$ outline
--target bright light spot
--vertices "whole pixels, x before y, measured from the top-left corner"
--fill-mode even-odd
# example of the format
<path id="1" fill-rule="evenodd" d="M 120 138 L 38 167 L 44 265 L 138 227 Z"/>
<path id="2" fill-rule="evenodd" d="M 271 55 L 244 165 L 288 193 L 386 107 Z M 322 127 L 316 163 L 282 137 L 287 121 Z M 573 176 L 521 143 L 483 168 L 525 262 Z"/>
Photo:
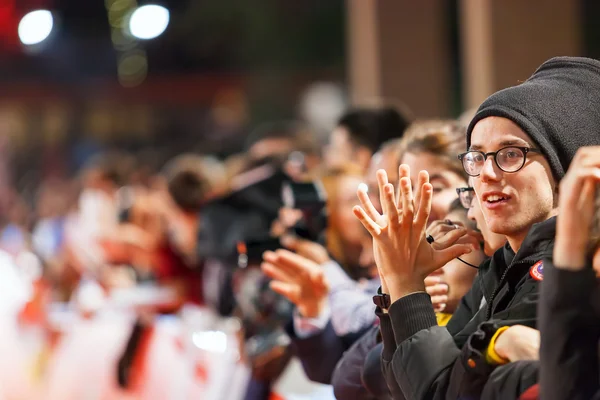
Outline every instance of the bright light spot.
<path id="1" fill-rule="evenodd" d="M 152 39 L 157 37 L 165 31 L 169 23 L 169 11 L 164 7 L 156 5 L 147 5 L 137 8 L 133 13 L 129 21 L 129 30 L 133 36 L 139 39 Z"/>
<path id="2" fill-rule="evenodd" d="M 52 13 L 47 10 L 36 10 L 25 15 L 21 20 L 18 27 L 18 34 L 21 41 L 24 45 L 34 45 L 40 43 L 46 39 L 47 39 L 51 32 L 54 24 Z"/>
<path id="3" fill-rule="evenodd" d="M 200 349 L 212 352 L 219 353 L 225 353 L 227 346 L 227 336 L 224 332 L 218 331 L 208 331 L 204 332 L 195 332 L 192 337 L 193 344 Z"/>

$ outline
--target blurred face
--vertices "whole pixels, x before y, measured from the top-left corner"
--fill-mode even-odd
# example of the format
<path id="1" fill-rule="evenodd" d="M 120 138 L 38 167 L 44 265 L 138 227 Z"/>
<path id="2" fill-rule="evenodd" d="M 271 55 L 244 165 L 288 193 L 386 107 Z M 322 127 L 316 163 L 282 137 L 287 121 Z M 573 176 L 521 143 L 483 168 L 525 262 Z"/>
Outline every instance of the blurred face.
<path id="1" fill-rule="evenodd" d="M 431 213 L 429 221 L 432 221 L 445 219 L 452 202 L 457 199 L 456 188 L 466 186 L 466 181 L 463 177 L 448 169 L 444 162 L 434 155 L 422 152 L 417 154 L 407 153 L 402 158 L 401 163 L 406 164 L 410 167 L 411 181 L 415 192 L 418 181 L 418 175 L 421 170 L 426 170 L 429 174 L 430 182 L 433 187 L 433 192 Z"/>
<path id="2" fill-rule="evenodd" d="M 256 143 L 249 149 L 248 153 L 252 159 L 257 160 L 269 157 L 283 155 L 290 153 L 294 149 L 294 144 L 292 140 L 285 138 L 270 138 L 264 139 Z"/>
<path id="3" fill-rule="evenodd" d="M 506 241 L 506 237 L 502 235 L 491 232 L 486 223 L 478 200 L 474 198 L 468 211 L 468 215 L 469 219 L 476 222 L 478 228 L 484 239 L 484 252 L 487 257 L 491 256 L 497 250 L 503 246 Z"/>
<path id="4" fill-rule="evenodd" d="M 331 207 L 332 212 L 331 217 L 331 221 L 337 232 L 339 232 L 343 240 L 348 244 L 360 245 L 367 233 L 360 222 L 353 214 L 352 209 L 355 205 L 360 205 L 356 194 L 358 186 L 361 182 L 360 177 L 348 176 L 344 176 L 337 179 L 337 191 L 338 195 L 336 199 L 336 204 Z"/>
<path id="5" fill-rule="evenodd" d="M 350 163 L 358 164 L 362 168 L 366 168 L 371 157 L 371 153 L 367 148 L 360 146 L 356 146 L 351 140 L 350 134 L 345 127 L 339 126 L 331 132 L 329 143 L 325 148 L 324 156 L 325 162 L 328 168 L 335 168 Z"/>
<path id="6" fill-rule="evenodd" d="M 359 265 L 367 270 L 367 274 L 365 274 L 371 278 L 379 276 L 373 250 L 373 243 L 371 238 L 369 235 L 365 235 L 364 239 L 363 239 L 361 251 L 359 259 Z"/>
<path id="7" fill-rule="evenodd" d="M 479 176 L 473 178 L 473 186 L 483 214 L 488 226 L 491 231 L 506 236 L 516 252 L 532 224 L 543 221 L 556 214 L 555 205 L 555 190 L 556 186 L 548 163 L 541 154 L 529 152 L 522 170 L 512 173 L 506 173 L 499 169 L 491 156 L 487 158 Z M 531 138 L 513 122 L 507 119 L 499 117 L 488 117 L 478 122 L 473 130 L 471 140 L 471 150 L 479 150 L 485 152 L 493 152 L 510 145 L 536 148 Z"/>
<path id="8" fill-rule="evenodd" d="M 372 157 L 364 181 L 367 184 L 369 197 L 375 208 L 381 212 L 381 208 L 378 185 L 376 175 L 377 170 L 384 169 L 388 176 L 389 181 L 396 184 L 398 180 L 399 161 L 396 152 L 388 149 L 389 150 L 384 150 L 377 153 Z"/>

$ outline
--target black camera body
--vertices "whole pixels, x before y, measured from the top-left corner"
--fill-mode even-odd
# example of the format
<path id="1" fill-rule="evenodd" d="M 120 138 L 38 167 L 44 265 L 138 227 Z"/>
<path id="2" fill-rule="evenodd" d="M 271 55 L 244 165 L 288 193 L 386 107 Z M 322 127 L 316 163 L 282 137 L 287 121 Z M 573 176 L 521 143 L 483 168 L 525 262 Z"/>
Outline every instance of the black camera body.
<path id="1" fill-rule="evenodd" d="M 290 180 L 283 183 L 281 194 L 282 203 L 284 207 L 301 211 L 302 217 L 294 226 L 290 228 L 288 233 L 306 240 L 325 244 L 325 232 L 327 225 L 326 194 L 320 181 L 310 182 L 294 182 Z M 279 239 L 266 234 L 259 238 L 252 238 L 239 242 L 237 246 L 238 256 L 238 266 L 242 268 L 260 264 L 264 251 L 274 251 L 282 247 Z"/>

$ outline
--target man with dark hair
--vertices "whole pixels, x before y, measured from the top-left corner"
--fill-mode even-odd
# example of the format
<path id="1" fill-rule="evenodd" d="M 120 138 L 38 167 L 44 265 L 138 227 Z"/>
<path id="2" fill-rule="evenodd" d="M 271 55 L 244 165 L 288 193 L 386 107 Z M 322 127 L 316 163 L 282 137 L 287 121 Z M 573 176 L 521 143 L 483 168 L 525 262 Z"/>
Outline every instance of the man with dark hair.
<path id="1" fill-rule="evenodd" d="M 175 204 L 184 211 L 196 213 L 198 212 L 207 195 L 211 190 L 211 185 L 205 173 L 203 160 L 200 156 L 189 154 L 185 154 L 175 158 L 167 164 L 163 170 L 163 175 L 166 181 L 168 191 Z"/>
<path id="2" fill-rule="evenodd" d="M 330 167 L 334 167 L 348 163 L 355 163 L 366 170 L 371 157 L 384 142 L 401 136 L 410 123 L 410 118 L 406 115 L 401 114 L 398 110 L 392 107 L 378 108 L 360 108 L 352 109 L 340 117 L 336 127 L 331 134 L 329 143 L 325 151 L 325 162 Z"/>

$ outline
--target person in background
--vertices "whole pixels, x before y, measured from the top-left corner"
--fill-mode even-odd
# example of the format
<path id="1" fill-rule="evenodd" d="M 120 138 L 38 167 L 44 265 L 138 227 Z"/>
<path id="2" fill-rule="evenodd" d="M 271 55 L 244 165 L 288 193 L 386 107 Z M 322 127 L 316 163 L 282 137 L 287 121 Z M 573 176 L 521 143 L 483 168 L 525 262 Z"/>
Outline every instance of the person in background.
<path id="1" fill-rule="evenodd" d="M 324 161 L 327 168 L 331 168 L 348 163 L 356 163 L 364 172 L 368 167 L 372 156 L 384 143 L 395 138 L 400 138 L 411 122 L 411 117 L 393 107 L 353 108 L 341 116 L 331 134 L 324 152 Z"/>
<path id="2" fill-rule="evenodd" d="M 539 305 L 541 340 L 539 371 L 540 387 L 540 398 L 553 400 L 572 399 L 597 399 L 600 393 L 598 346 L 600 338 L 600 301 L 597 295 L 600 266 L 600 252 L 598 245 L 600 227 L 598 191 L 600 184 L 600 143 L 597 126 L 588 132 L 596 138 L 596 146 L 579 149 L 565 177 L 560 184 L 559 208 L 555 246 L 552 261 L 544 259 L 542 293 Z M 600 62 L 595 69 L 600 75 Z"/>

